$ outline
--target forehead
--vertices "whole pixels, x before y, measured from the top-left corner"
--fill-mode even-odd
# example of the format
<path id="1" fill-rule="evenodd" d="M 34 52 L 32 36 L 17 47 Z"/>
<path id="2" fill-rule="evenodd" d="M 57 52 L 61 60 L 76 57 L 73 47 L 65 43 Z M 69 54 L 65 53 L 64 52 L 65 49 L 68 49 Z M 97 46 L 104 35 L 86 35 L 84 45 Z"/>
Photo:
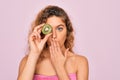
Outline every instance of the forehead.
<path id="1" fill-rule="evenodd" d="M 61 25 L 59 24 L 65 25 L 65 24 L 62 19 L 62 18 L 55 16 L 51 16 L 53 17 L 49 17 L 46 22 L 46 23 L 52 25 L 50 26 L 54 26 Z"/>

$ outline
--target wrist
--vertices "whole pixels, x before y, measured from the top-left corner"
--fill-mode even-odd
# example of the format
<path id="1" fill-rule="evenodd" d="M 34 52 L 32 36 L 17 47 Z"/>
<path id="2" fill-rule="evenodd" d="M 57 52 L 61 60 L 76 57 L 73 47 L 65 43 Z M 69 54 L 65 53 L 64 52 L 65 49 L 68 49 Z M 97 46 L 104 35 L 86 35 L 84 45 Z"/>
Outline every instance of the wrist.
<path id="1" fill-rule="evenodd" d="M 38 58 L 39 58 L 40 54 L 40 53 L 30 51 L 28 54 L 29 57 Z"/>
<path id="2" fill-rule="evenodd" d="M 56 72 L 66 72 L 66 71 L 64 66 L 56 66 L 58 67 L 54 69 L 56 69 Z"/>
<path id="3" fill-rule="evenodd" d="M 41 53 L 42 52 L 34 51 L 30 50 L 29 53 L 30 54 L 36 55 L 40 55 Z"/>

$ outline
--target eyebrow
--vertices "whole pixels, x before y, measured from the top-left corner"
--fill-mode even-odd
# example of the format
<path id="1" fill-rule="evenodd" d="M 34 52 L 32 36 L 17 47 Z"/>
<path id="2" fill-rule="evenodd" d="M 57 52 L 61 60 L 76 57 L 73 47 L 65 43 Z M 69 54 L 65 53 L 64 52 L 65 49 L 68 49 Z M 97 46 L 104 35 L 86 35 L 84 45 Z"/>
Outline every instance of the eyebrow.
<path id="1" fill-rule="evenodd" d="M 66 27 L 64 26 L 66 25 L 60 24 L 58 25 L 57 26 L 57 27 L 60 26 Z"/>

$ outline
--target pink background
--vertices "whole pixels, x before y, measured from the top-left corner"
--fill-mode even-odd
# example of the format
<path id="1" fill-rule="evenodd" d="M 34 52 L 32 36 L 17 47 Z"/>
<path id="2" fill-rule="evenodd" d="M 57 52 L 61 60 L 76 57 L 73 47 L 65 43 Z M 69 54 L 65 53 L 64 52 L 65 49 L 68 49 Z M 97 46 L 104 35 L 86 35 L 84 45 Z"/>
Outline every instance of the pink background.
<path id="1" fill-rule="evenodd" d="M 89 67 L 90 71 L 89 80 L 120 80 L 120 58 L 119 60 L 120 54 L 120 8 L 119 3 L 120 5 L 120 0 L 0 0 L 0 80 L 16 80 L 18 71 L 18 66 L 21 59 L 25 54 L 25 51 L 27 43 L 27 34 L 31 23 L 40 9 L 41 9 L 48 5 L 52 4 L 57 5 L 65 9 L 73 23 L 75 31 L 75 45 L 74 49 L 76 53 L 78 53 L 87 57 L 89 61 Z"/>

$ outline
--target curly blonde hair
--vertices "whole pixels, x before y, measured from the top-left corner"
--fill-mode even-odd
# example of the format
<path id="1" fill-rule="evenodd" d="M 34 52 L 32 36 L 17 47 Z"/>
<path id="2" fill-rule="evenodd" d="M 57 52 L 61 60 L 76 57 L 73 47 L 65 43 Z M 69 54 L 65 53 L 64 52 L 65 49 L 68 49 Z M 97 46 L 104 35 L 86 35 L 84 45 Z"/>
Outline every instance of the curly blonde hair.
<path id="1" fill-rule="evenodd" d="M 47 23 L 46 22 L 49 17 L 55 16 L 60 17 L 65 24 L 67 28 L 67 33 L 66 37 L 67 35 L 65 42 L 64 41 L 65 48 L 69 48 L 69 51 L 73 52 L 74 39 L 73 30 L 72 24 L 66 12 L 61 8 L 57 6 L 54 6 L 50 5 L 40 11 L 37 16 L 35 20 L 34 20 L 32 24 L 31 29 L 28 36 L 31 34 L 36 26 L 43 23 Z M 42 59 L 44 56 L 44 54 L 41 54 Z M 46 48 L 45 46 L 43 50 Z M 46 44 L 47 46 L 47 43 Z"/>

